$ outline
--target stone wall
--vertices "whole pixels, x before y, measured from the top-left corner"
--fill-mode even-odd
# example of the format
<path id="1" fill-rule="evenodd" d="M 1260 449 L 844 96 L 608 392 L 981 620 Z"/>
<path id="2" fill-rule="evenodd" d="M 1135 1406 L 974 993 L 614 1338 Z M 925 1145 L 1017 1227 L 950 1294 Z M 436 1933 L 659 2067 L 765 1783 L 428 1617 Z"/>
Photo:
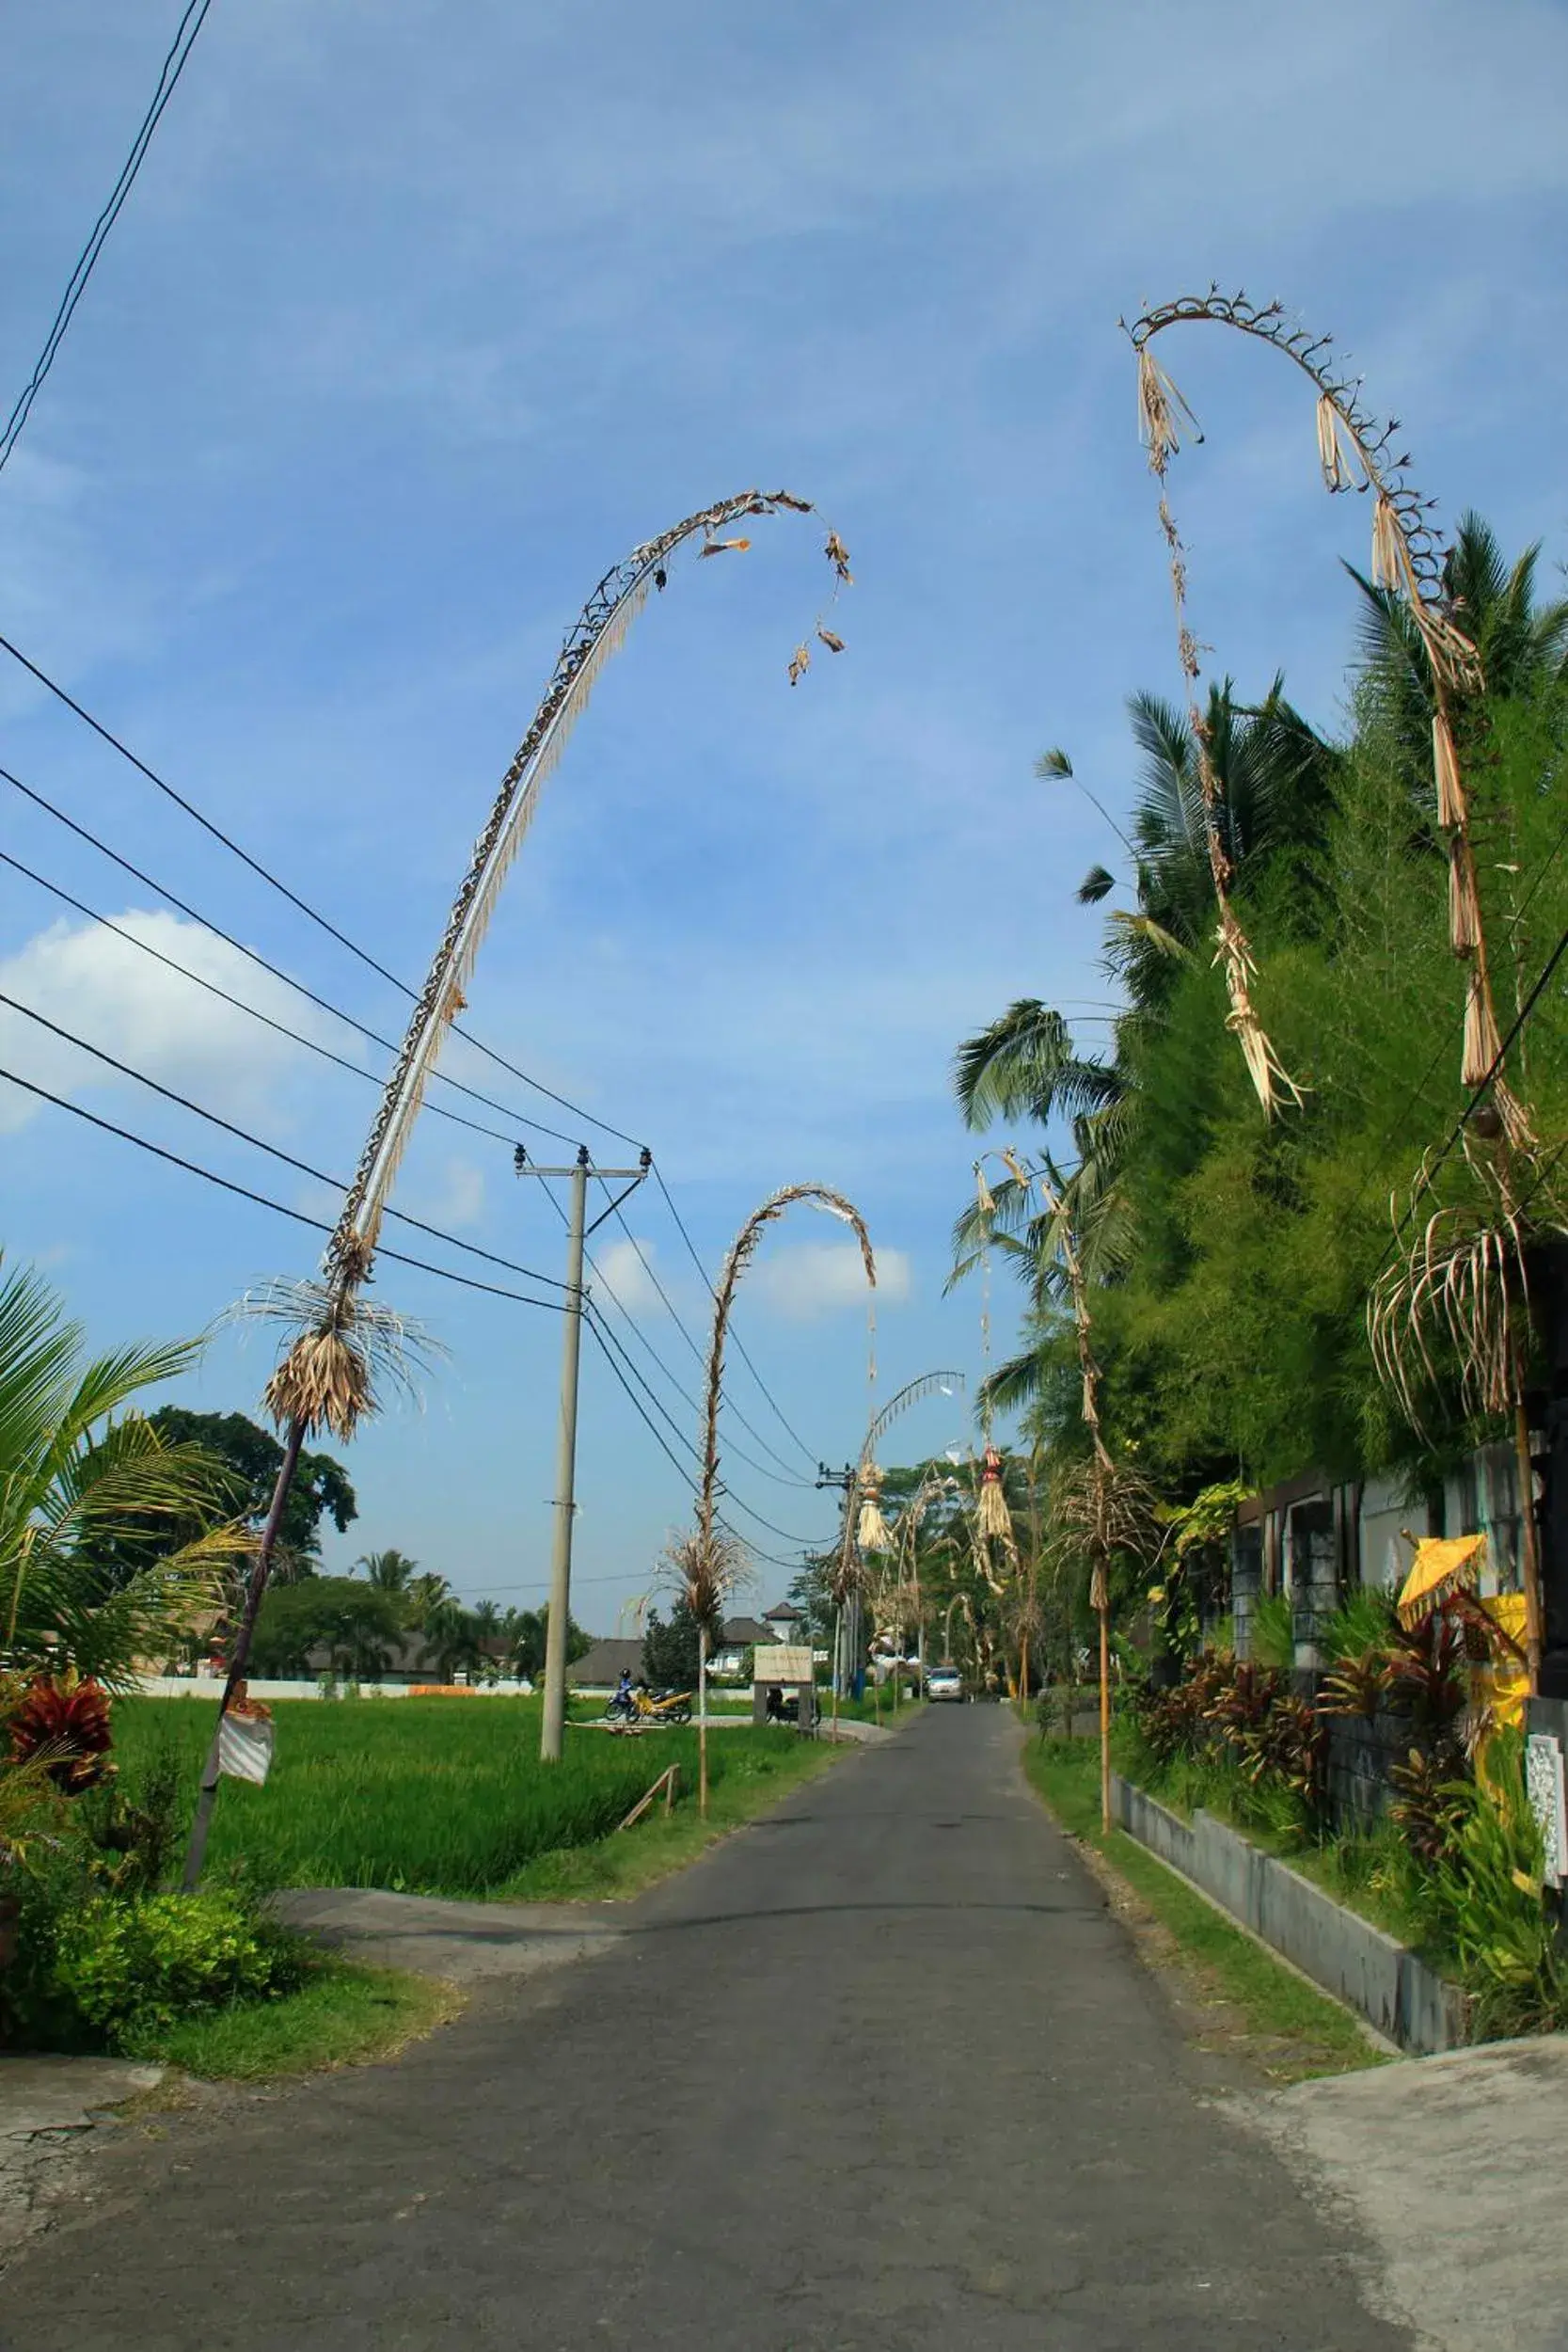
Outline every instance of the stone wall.
<path id="1" fill-rule="evenodd" d="M 1467 2039 L 1466 1997 L 1409 1950 L 1204 1810 L 1185 1822 L 1119 1775 L 1112 1775 L 1113 1812 L 1122 1828 L 1184 1876 L 1238 1921 L 1402 2048 L 1422 2055 L 1462 2046 Z"/>

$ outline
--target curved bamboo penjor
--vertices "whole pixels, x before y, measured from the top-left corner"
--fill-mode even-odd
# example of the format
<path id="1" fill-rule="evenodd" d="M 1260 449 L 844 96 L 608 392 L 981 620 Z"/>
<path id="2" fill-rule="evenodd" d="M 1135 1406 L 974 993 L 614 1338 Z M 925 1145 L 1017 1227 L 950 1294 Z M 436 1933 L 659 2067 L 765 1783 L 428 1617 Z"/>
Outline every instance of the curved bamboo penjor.
<path id="1" fill-rule="evenodd" d="M 856 1537 L 862 1550 L 888 1550 L 893 1544 L 880 1505 L 880 1478 L 876 1460 L 877 1449 L 884 1433 L 902 1413 L 932 1395 L 965 1386 L 962 1372 L 937 1370 L 916 1377 L 900 1389 L 870 1422 L 857 1469 L 856 1486 L 859 1502 Z"/>
<path id="2" fill-rule="evenodd" d="M 851 1227 L 860 1248 L 869 1291 L 876 1292 L 875 1258 L 869 1233 L 858 1210 L 845 1196 L 824 1185 L 807 1184 L 784 1187 L 769 1197 L 745 1222 L 726 1257 L 715 1293 L 715 1314 L 707 1361 L 696 1534 L 673 1547 L 672 1554 L 686 1600 L 699 1629 L 699 1797 L 701 1813 L 707 1811 L 706 1701 L 707 1631 L 727 1591 L 732 1589 L 744 1565 L 739 1543 L 717 1523 L 720 1457 L 719 1423 L 729 1320 L 738 1284 L 758 1246 L 764 1229 L 798 1202 L 808 1202 Z"/>
<path id="3" fill-rule="evenodd" d="M 1438 823 L 1449 840 L 1450 946 L 1467 969 L 1461 1082 L 1469 1089 L 1490 1082 L 1506 1137 L 1517 1147 L 1533 1142 L 1528 1113 L 1505 1083 L 1465 793 L 1453 727 L 1454 696 L 1482 684 L 1478 650 L 1454 617 L 1445 586 L 1446 544 L 1428 518 L 1433 507 L 1407 480 L 1408 456 L 1393 453 L 1399 421 L 1378 421 L 1361 406 L 1359 381 L 1337 373 L 1329 357 L 1334 342 L 1292 323 L 1277 301 L 1259 306 L 1212 286 L 1204 296 L 1184 296 L 1144 311 L 1127 329 L 1138 359 L 1140 420 L 1152 470 L 1161 482 L 1160 518 L 1170 553 L 1181 665 L 1186 675 L 1220 922 L 1218 937 L 1238 1035 L 1265 1113 L 1271 1116 L 1280 1091 L 1299 1101 L 1299 1089 L 1282 1070 L 1250 1004 L 1251 952 L 1228 902 L 1229 863 L 1217 825 L 1219 792 L 1196 690 L 1199 652 L 1187 622 L 1185 557 L 1164 490 L 1165 472 L 1185 428 L 1201 440 L 1192 411 L 1152 355 L 1153 341 L 1171 326 L 1196 322 L 1225 326 L 1273 347 L 1293 361 L 1316 389 L 1318 461 L 1328 491 L 1372 493 L 1372 579 L 1403 599 L 1428 655 L 1433 691 L 1433 757 Z"/>
<path id="4" fill-rule="evenodd" d="M 284 1509 L 305 1439 L 324 1427 L 345 1441 L 375 1405 L 376 1379 L 403 1377 L 404 1332 L 395 1314 L 362 1299 L 387 1203 L 443 1041 L 464 1008 L 466 989 L 504 880 L 535 811 L 541 787 L 556 764 L 599 675 L 650 593 L 667 585 L 670 559 L 687 541 L 700 537 L 699 558 L 749 548 L 749 538 L 718 535 L 743 518 L 815 513 L 814 504 L 788 492 L 749 490 L 709 505 L 635 550 L 603 577 L 568 632 L 542 701 L 502 780 L 467 866 L 341 1209 L 318 1281 L 276 1286 L 258 1302 L 263 1311 L 293 1323 L 296 1332 L 267 1385 L 264 1401 L 285 1434 L 284 1454 L 260 1546 L 218 1713 L 220 1728 L 243 1674 Z M 218 1742 L 214 1735 L 186 1861 L 186 1885 L 198 1880 L 218 1773 Z M 847 548 L 831 528 L 823 548 L 834 576 L 831 604 L 851 578 Z M 815 633 L 834 653 L 844 645 L 819 612 Z M 792 686 L 807 665 L 810 650 L 801 644 L 788 665 Z"/>

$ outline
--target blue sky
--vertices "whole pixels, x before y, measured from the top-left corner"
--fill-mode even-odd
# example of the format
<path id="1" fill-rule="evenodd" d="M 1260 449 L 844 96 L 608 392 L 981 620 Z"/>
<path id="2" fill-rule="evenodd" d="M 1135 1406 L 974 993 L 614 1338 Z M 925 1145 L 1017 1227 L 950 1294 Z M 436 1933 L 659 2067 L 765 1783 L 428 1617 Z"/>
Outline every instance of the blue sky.
<path id="1" fill-rule="evenodd" d="M 1023 993 L 1104 1018 L 1097 918 L 1070 885 L 1115 845 L 1081 797 L 1032 778 L 1039 749 L 1059 742 L 1114 809 L 1129 796 L 1126 692 L 1178 685 L 1121 313 L 1211 278 L 1281 297 L 1348 344 L 1448 516 L 1477 505 L 1506 540 L 1563 551 L 1568 19 L 1558 0 L 1320 0 L 1311 9 L 985 1 L 766 10 L 703 0 L 514 8 L 494 0 L 219 0 L 0 491 L 0 628 L 387 965 L 420 975 L 476 829 L 575 611 L 610 563 L 688 511 L 753 483 L 812 496 L 849 543 L 857 577 L 837 619 L 849 648 L 790 690 L 784 667 L 823 592 L 815 525 L 759 523 L 747 557 L 682 569 L 604 677 L 511 880 L 471 994 L 470 1025 L 519 1065 L 651 1145 L 706 1260 L 775 1184 L 823 1180 L 856 1199 L 884 1256 L 878 1394 L 935 1364 L 979 1370 L 978 1295 L 942 1298 L 947 1229 L 971 1180 L 945 1075 L 955 1043 Z M 1307 392 L 1263 353 L 1191 330 L 1165 356 L 1209 435 L 1174 475 L 1199 633 L 1249 690 L 1284 666 L 1294 698 L 1333 723 L 1354 621 L 1338 558 L 1365 559 L 1365 508 L 1321 491 Z M 467 1591 L 537 1599 L 547 1562 L 558 1321 L 388 1266 L 381 1287 L 448 1348 L 419 1414 L 393 1413 L 353 1448 L 362 1517 L 333 1558 L 396 1542 Z M 10 1255 L 42 1263 L 101 1344 L 200 1327 L 260 1279 L 310 1267 L 314 1237 L 5 1090 L 0 1096 L 0 1229 Z M 261 1029 L 7 875 L 0 882 L 0 987 L 330 1174 L 351 1168 L 374 1091 Z M 145 103 L 178 12 L 172 1 L 20 0 L 0 92 L 0 390 L 8 408 Z M 245 943 L 373 1027 L 396 1031 L 400 1003 L 0 659 L 0 759 Z M 795 1473 L 856 1451 L 867 1408 L 865 1320 L 836 1228 L 798 1213 L 750 1277 L 738 1327 L 806 1454 L 737 1366 L 735 1400 Z M 578 1613 L 606 1631 L 683 1514 L 684 1489 L 591 1349 L 584 1360 Z M 370 1069 L 377 1058 L 7 791 L 5 845 L 82 899 Z M 397 1199 L 483 1247 L 559 1272 L 561 1226 L 498 1144 L 427 1118 Z M 289 1204 L 320 1214 L 329 1194 L 0 1018 L 0 1061 Z M 263 1332 L 225 1329 L 189 1399 L 253 1410 L 271 1360 Z M 793 1537 L 825 1534 L 832 1500 L 732 1462 L 734 1492 Z M 697 1367 L 611 1225 L 604 1269 L 686 1388 Z M 689 1324 L 703 1296 L 667 1213 L 650 1191 L 627 1216 Z M 959 1404 L 940 1399 L 906 1424 L 910 1449 L 960 1439 Z M 462 1051 L 446 1066 L 511 1104 L 554 1115 Z M 684 1429 L 690 1407 L 640 1358 Z"/>

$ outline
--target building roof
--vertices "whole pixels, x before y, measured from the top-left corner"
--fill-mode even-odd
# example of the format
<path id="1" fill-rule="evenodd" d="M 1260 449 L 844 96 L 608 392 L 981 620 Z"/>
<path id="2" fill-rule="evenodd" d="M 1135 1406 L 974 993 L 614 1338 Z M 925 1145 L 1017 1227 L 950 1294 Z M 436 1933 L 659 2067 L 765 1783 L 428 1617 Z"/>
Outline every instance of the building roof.
<path id="1" fill-rule="evenodd" d="M 595 1641 L 588 1651 L 567 1667 L 567 1682 L 575 1686 L 614 1685 L 623 1671 L 628 1671 L 636 1677 L 641 1671 L 642 1643 L 641 1639 L 606 1638 Z"/>
<path id="2" fill-rule="evenodd" d="M 803 1621 L 803 1613 L 786 1600 L 776 1605 L 764 1613 L 764 1622 L 769 1624 L 780 1622 L 799 1623 Z"/>
<path id="3" fill-rule="evenodd" d="M 752 1617 L 739 1616 L 723 1620 L 717 1647 L 723 1649 L 736 1649 L 772 1642 L 774 1637 L 768 1625 Z"/>

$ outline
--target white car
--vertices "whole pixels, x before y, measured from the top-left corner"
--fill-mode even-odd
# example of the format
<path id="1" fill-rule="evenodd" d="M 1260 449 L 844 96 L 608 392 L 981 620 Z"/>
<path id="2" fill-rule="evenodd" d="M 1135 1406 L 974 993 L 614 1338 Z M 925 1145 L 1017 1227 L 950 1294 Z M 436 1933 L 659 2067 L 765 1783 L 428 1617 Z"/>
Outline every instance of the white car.
<path id="1" fill-rule="evenodd" d="M 942 1665 L 928 1667 L 926 1674 L 926 1694 L 929 1701 L 963 1701 L 964 1693 L 961 1675 L 956 1667 Z"/>

